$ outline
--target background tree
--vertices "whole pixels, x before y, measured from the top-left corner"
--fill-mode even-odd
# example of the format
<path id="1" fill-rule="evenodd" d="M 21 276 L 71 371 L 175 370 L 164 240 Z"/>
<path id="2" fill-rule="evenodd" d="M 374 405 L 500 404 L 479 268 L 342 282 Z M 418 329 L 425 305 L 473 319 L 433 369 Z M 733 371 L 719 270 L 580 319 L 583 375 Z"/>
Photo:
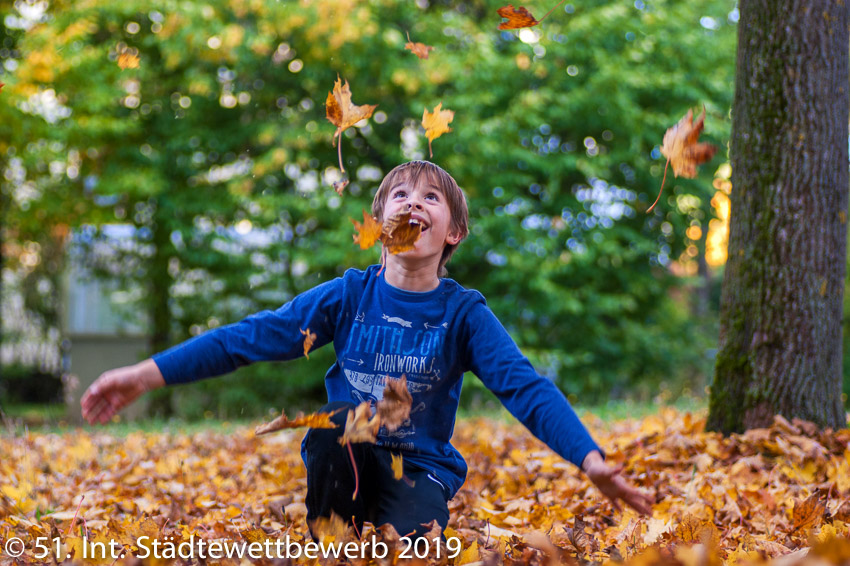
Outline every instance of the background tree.
<path id="1" fill-rule="evenodd" d="M 841 399 L 842 352 L 841 329 L 845 270 L 848 199 L 848 22 L 848 6 L 839 2 L 795 0 L 779 3 L 762 0 L 745 0 L 739 3 L 740 20 L 731 148 L 732 180 L 732 210 L 728 261 L 723 285 L 720 344 L 710 402 L 709 428 L 727 433 L 769 425 L 773 416 L 798 417 L 835 428 L 847 425 Z"/>

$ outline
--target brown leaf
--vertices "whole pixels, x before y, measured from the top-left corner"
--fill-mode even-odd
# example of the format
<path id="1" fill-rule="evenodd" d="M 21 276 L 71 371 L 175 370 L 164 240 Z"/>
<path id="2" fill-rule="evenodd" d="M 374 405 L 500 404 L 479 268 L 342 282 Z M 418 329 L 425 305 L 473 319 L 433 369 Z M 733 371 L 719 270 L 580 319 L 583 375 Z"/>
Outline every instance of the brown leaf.
<path id="1" fill-rule="evenodd" d="M 336 192 L 341 196 L 344 189 L 349 183 L 349 179 L 344 179 L 337 181 L 333 182 L 333 187 Z"/>
<path id="2" fill-rule="evenodd" d="M 347 529 L 347 522 L 334 512 L 331 512 L 330 518 L 320 516 L 310 522 L 310 530 L 320 542 L 331 538 L 334 543 L 338 543 L 344 540 Z"/>
<path id="3" fill-rule="evenodd" d="M 580 515 L 576 515 L 574 519 L 574 527 L 570 528 L 564 527 L 564 530 L 567 534 L 569 541 L 580 555 L 588 555 L 592 554 L 598 550 L 598 542 L 592 535 L 585 532 L 585 523 Z"/>
<path id="4" fill-rule="evenodd" d="M 338 77 L 334 85 L 333 91 L 329 93 L 326 102 L 326 118 L 338 128 L 334 136 L 334 141 L 338 137 L 347 129 L 363 119 L 367 119 L 371 117 L 377 105 L 354 105 L 351 100 L 352 95 L 348 81 L 343 84 L 342 80 Z"/>
<path id="5" fill-rule="evenodd" d="M 560 563 L 558 550 L 548 537 L 544 533 L 537 531 L 533 531 L 523 535 L 524 540 L 527 545 L 541 551 L 545 558 L 542 564 L 549 566 L 556 566 Z"/>
<path id="6" fill-rule="evenodd" d="M 391 453 L 392 460 L 391 465 L 393 473 L 394 480 L 401 480 L 404 475 L 403 470 L 403 460 L 402 455 L 393 453 Z"/>
<path id="7" fill-rule="evenodd" d="M 668 164 L 672 164 L 674 175 L 689 178 L 696 178 L 696 167 L 712 158 L 718 150 L 716 146 L 705 143 L 696 143 L 704 127 L 705 108 L 695 123 L 693 121 L 693 112 L 690 108 L 685 116 L 674 126 L 668 129 L 664 135 L 661 152 L 668 160 Z M 647 209 L 647 214 L 651 211 L 660 198 L 666 176 L 666 165 L 665 168 L 665 175 L 662 181 L 662 185 L 655 203 Z"/>
<path id="8" fill-rule="evenodd" d="M 792 519 L 793 533 L 808 527 L 816 526 L 823 518 L 825 511 L 825 506 L 821 501 L 821 497 L 820 493 L 816 492 L 804 501 L 795 500 L 792 515 Z"/>
<path id="9" fill-rule="evenodd" d="M 390 254 L 396 254 L 411 250 L 421 234 L 422 225 L 418 223 L 412 222 L 412 212 L 399 212 L 383 221 L 381 240 L 385 248 Z"/>
<path id="10" fill-rule="evenodd" d="M 290 421 L 282 410 L 282 414 L 270 422 L 260 425 L 255 428 L 255 435 L 261 435 L 270 433 L 279 430 L 304 427 L 323 429 L 329 429 L 338 428 L 338 426 L 330 420 L 332 416 L 339 412 L 339 410 L 329 413 L 317 413 L 306 415 L 300 415 Z"/>
<path id="11" fill-rule="evenodd" d="M 340 444 L 365 442 L 370 443 L 376 443 L 376 436 L 380 426 L 380 418 L 377 414 L 372 416 L 370 403 L 364 401 L 353 410 L 349 410 L 346 421 L 343 435 L 339 440 Z"/>
<path id="12" fill-rule="evenodd" d="M 405 48 L 409 50 L 421 59 L 429 59 L 429 51 L 435 49 L 433 46 L 429 46 L 422 43 L 415 43 L 410 40 L 409 31 L 407 34 L 408 41 L 409 42 L 405 44 Z"/>
<path id="13" fill-rule="evenodd" d="M 353 219 L 350 220 L 354 225 L 357 233 L 352 236 L 355 243 L 359 244 L 361 250 L 365 250 L 371 247 L 380 239 L 382 232 L 382 225 L 377 221 L 363 209 L 363 222 L 361 223 Z"/>
<path id="14" fill-rule="evenodd" d="M 448 110 L 441 110 L 442 105 L 441 101 L 430 114 L 425 107 L 422 120 L 422 125 L 425 129 L 429 144 L 429 155 L 433 157 L 431 142 L 445 133 L 452 131 L 447 125 L 454 119 L 454 111 Z"/>
<path id="15" fill-rule="evenodd" d="M 310 359 L 308 354 L 317 337 L 315 333 L 310 332 L 309 327 L 306 331 L 299 328 L 301 334 L 305 336 L 304 341 L 303 347 L 305 358 Z"/>
<path id="16" fill-rule="evenodd" d="M 387 378 L 383 393 L 383 399 L 377 402 L 376 406 L 377 414 L 380 419 L 382 425 L 386 427 L 389 432 L 395 431 L 408 419 L 412 405 L 412 397 L 408 389 L 406 376 L 402 375 L 400 379 Z"/>
<path id="17" fill-rule="evenodd" d="M 540 23 L 526 8 L 522 7 L 516 9 L 510 4 L 497 10 L 498 15 L 508 20 L 500 24 L 498 29 L 502 30 L 517 29 L 536 26 Z"/>

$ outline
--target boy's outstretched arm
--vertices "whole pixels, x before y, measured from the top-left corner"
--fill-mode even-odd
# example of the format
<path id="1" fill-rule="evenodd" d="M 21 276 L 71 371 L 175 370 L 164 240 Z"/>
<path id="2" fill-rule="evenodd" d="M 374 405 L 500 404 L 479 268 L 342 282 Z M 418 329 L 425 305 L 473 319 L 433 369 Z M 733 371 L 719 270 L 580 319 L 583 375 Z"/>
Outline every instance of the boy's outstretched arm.
<path id="1" fill-rule="evenodd" d="M 600 453 L 594 450 L 587 454 L 582 464 L 581 468 L 598 489 L 611 500 L 612 504 L 617 511 L 621 511 L 620 499 L 643 515 L 650 515 L 653 498 L 627 482 L 620 474 L 622 466 L 613 467 L 606 464 Z"/>
<path id="2" fill-rule="evenodd" d="M 88 389 L 81 399 L 82 416 L 91 424 L 108 422 L 117 412 L 134 401 L 144 393 L 165 385 L 164 379 L 156 363 L 150 358 L 134 365 L 122 367 L 107 371 L 100 375 Z"/>

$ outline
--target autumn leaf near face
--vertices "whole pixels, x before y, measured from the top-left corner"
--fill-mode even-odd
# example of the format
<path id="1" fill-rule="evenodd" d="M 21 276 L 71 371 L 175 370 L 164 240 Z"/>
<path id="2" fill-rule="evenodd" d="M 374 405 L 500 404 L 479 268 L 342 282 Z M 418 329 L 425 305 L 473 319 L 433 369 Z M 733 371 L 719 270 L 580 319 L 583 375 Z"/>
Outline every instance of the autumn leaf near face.
<path id="1" fill-rule="evenodd" d="M 433 153 L 431 145 L 432 141 L 445 133 L 452 131 L 447 125 L 452 122 L 454 115 L 454 111 L 448 110 L 441 110 L 442 103 L 439 103 L 430 114 L 425 107 L 423 114 L 422 125 L 426 131 L 426 136 L 429 142 L 429 154 L 433 159 Z"/>
<path id="2" fill-rule="evenodd" d="M 140 60 L 138 56 L 131 53 L 126 52 L 122 53 L 118 57 L 118 65 L 122 70 L 129 69 L 135 69 L 139 68 L 140 64 Z"/>
<path id="3" fill-rule="evenodd" d="M 301 334 L 305 336 L 304 341 L 304 354 L 307 359 L 309 359 L 308 353 L 312 347 L 317 337 L 315 333 L 310 332 L 309 327 L 306 331 L 299 329 Z"/>
<path id="4" fill-rule="evenodd" d="M 306 415 L 300 415 L 290 421 L 286 416 L 284 411 L 276 418 L 271 422 L 260 425 L 255 428 L 255 434 L 257 436 L 270 433 L 279 430 L 304 427 L 323 429 L 327 429 L 338 428 L 338 426 L 330 420 L 332 416 L 339 412 L 339 410 L 328 413 L 317 413 Z"/>
<path id="5" fill-rule="evenodd" d="M 338 128 L 333 137 L 334 145 L 344 131 L 358 122 L 371 117 L 377 105 L 354 105 L 351 100 L 352 94 L 347 81 L 343 84 L 339 76 L 334 85 L 333 91 L 329 93 L 326 102 L 326 118 Z M 340 145 L 339 152 L 339 163 L 341 172 L 345 172 L 342 162 Z"/>
<path id="6" fill-rule="evenodd" d="M 409 50 L 421 59 L 429 59 L 429 51 L 436 49 L 432 46 L 429 46 L 422 43 L 415 43 L 410 40 L 409 31 L 407 34 L 408 41 L 409 42 L 405 44 L 405 48 Z"/>
<path id="7" fill-rule="evenodd" d="M 376 441 L 376 436 L 381 425 L 380 418 L 377 414 L 372 417 L 371 410 L 371 405 L 367 402 L 363 402 L 354 409 L 348 412 L 343 435 L 339 438 L 339 443 L 343 445 L 348 444 L 365 442 L 374 444 Z"/>
<path id="8" fill-rule="evenodd" d="M 365 250 L 370 248 L 380 239 L 382 232 L 382 225 L 377 221 L 363 209 L 363 222 L 361 223 L 353 219 L 350 219 L 354 225 L 357 233 L 352 236 L 355 243 L 359 244 L 361 250 Z"/>
<path id="9" fill-rule="evenodd" d="M 500 24 L 498 29 L 503 30 L 517 29 L 536 26 L 540 23 L 526 8 L 520 7 L 515 9 L 512 4 L 508 5 L 497 10 L 498 15 L 508 20 Z"/>
<path id="10" fill-rule="evenodd" d="M 660 152 L 667 158 L 661 188 L 655 202 L 647 209 L 647 213 L 651 212 L 660 198 L 666 178 L 667 167 L 672 163 L 675 177 L 682 176 L 688 178 L 695 178 L 697 166 L 711 159 L 717 151 L 717 147 L 707 143 L 696 143 L 704 127 L 705 108 L 695 123 L 693 121 L 693 112 L 690 108 L 685 116 L 674 126 L 666 131 Z"/>
<path id="11" fill-rule="evenodd" d="M 380 419 L 382 425 L 386 427 L 389 432 L 397 430 L 409 417 L 412 404 L 412 397 L 408 389 L 406 376 L 402 375 L 401 379 L 395 379 L 387 378 L 383 394 L 383 399 L 376 404 L 377 415 Z"/>
<path id="12" fill-rule="evenodd" d="M 382 233 L 380 239 L 384 247 L 389 253 L 394 254 L 402 253 L 413 249 L 416 242 L 421 234 L 422 225 L 418 223 L 411 223 L 412 216 L 411 212 L 399 212 L 388 218 L 384 222 L 382 226 Z"/>

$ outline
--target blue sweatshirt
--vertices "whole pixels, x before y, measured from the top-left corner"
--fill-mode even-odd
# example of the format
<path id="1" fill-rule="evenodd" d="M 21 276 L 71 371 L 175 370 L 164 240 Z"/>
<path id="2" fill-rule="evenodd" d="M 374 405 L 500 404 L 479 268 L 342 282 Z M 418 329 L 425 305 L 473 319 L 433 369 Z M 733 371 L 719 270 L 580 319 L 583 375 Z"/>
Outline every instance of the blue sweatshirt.
<path id="1" fill-rule="evenodd" d="M 402 453 L 405 461 L 428 470 L 447 486 L 453 497 L 465 480 L 468 466 L 451 443 L 464 371 L 472 371 L 529 430 L 562 457 L 580 467 L 587 453 L 598 448 L 558 387 L 537 373 L 489 308 L 480 292 L 465 289 L 452 279 L 441 279 L 437 288 L 428 292 L 412 292 L 395 288 L 378 275 L 379 265 L 364 270 L 348 269 L 343 276 L 313 288 L 274 311 L 262 311 L 234 324 L 216 328 L 152 357 L 168 384 L 177 384 L 228 373 L 241 366 L 263 360 L 288 360 L 303 356 L 303 328 L 316 334 L 314 349 L 333 341 L 337 360 L 326 373 L 325 381 L 329 401 L 374 402 L 382 397 L 386 377 L 399 378 L 405 374 L 413 401 L 409 420 L 394 432 L 380 429 L 377 445 Z"/>

